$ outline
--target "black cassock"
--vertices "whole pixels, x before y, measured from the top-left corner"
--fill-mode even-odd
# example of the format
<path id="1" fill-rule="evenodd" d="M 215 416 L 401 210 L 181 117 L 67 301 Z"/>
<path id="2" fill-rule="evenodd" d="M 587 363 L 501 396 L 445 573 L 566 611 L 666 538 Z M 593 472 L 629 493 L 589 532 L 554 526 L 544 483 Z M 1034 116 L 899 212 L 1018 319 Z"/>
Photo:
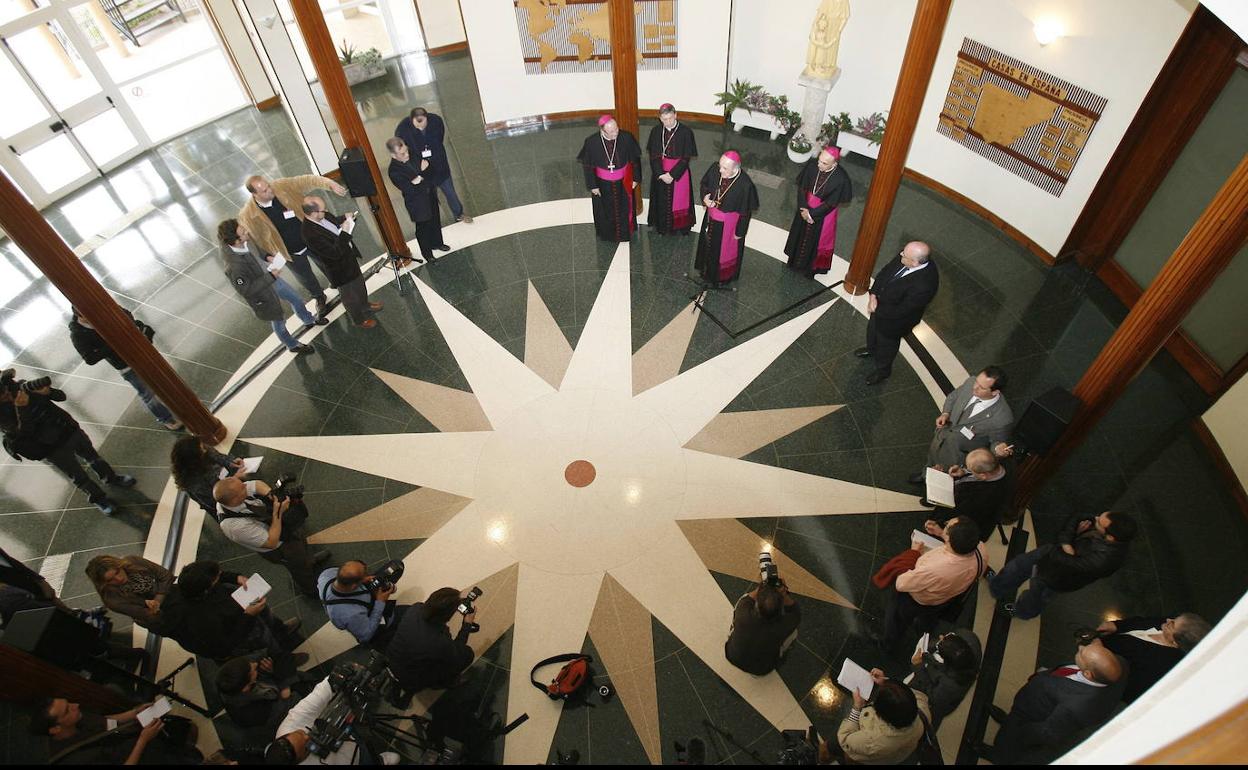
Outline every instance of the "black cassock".
<path id="1" fill-rule="evenodd" d="M 696 142 L 692 130 L 679 122 L 671 131 L 665 129 L 662 124 L 653 128 L 648 138 L 647 147 L 652 173 L 648 222 L 660 234 L 686 234 L 691 230 L 694 220 L 692 178 L 689 168 L 691 159 L 697 156 Z M 669 172 L 673 178 L 672 184 L 664 183 L 658 176 Z"/>
<path id="2" fill-rule="evenodd" d="M 592 197 L 594 221 L 598 237 L 603 240 L 616 242 L 629 241 L 636 226 L 632 191 L 633 183 L 640 185 L 642 179 L 641 152 L 636 139 L 628 132 L 621 130 L 616 140 L 605 140 L 600 132 L 587 137 L 577 158 L 584 168 L 586 188 L 591 191 L 598 190 L 600 194 Z"/>
<path id="3" fill-rule="evenodd" d="M 405 206 L 415 226 L 415 235 L 423 258 L 427 261 L 434 259 L 433 249 L 444 245 L 441 226 L 436 184 L 428 174 L 428 169 L 423 175 L 418 169 L 416 160 L 410 160 L 405 163 L 392 158 L 388 170 L 389 178 L 402 194 Z M 412 184 L 418 175 L 422 178 L 421 184 Z"/>
<path id="4" fill-rule="evenodd" d="M 717 206 L 707 208 L 698 242 L 695 260 L 695 268 L 706 283 L 721 284 L 735 280 L 740 273 L 746 235 L 752 214 L 760 205 L 755 185 L 743 169 L 732 179 L 721 179 L 718 162 L 711 165 L 701 180 L 699 200 L 703 201 L 708 194 Z"/>
<path id="5" fill-rule="evenodd" d="M 835 247 L 836 224 L 840 204 L 848 202 L 852 197 L 852 185 L 849 176 L 839 164 L 831 172 L 821 172 L 817 166 L 817 157 L 808 160 L 797 178 L 798 192 L 798 209 L 791 224 L 785 250 L 790 268 L 812 276 L 828 272 Z M 808 208 L 814 223 L 807 223 L 801 216 L 800 208 Z"/>

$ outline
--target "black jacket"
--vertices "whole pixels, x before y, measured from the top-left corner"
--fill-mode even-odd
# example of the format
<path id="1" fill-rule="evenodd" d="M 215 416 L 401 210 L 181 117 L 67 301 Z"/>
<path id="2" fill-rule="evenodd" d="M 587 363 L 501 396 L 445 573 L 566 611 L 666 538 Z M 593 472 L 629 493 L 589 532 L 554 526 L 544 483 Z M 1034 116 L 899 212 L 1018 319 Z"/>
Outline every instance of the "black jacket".
<path id="1" fill-rule="evenodd" d="M 1125 671 L 1117 683 L 1103 687 L 1097 687 L 1066 678 L 1053 676 L 1049 671 L 1035 673 L 1016 695 L 1009 715 L 994 741 L 993 764 L 1047 764 L 1068 751 L 1083 740 L 1113 715 L 1128 676 Z"/>
<path id="2" fill-rule="evenodd" d="M 54 402 L 66 401 L 66 394 L 59 389 L 51 388 L 48 394 L 29 392 L 30 401 L 26 406 L 19 408 L 12 402 L 0 403 L 0 429 L 3 433 L 3 444 L 6 451 L 16 459 L 41 460 L 75 434 L 80 428 L 75 419 Z"/>
<path id="3" fill-rule="evenodd" d="M 1093 527 L 1081 534 L 1075 535 L 1081 521 L 1092 521 L 1096 517 L 1089 515 L 1074 515 L 1068 519 L 1058 536 L 1057 541 L 1037 564 L 1037 577 L 1054 591 L 1065 592 L 1075 591 L 1116 572 L 1126 560 L 1128 543 L 1108 540 Z M 1070 556 L 1061 549 L 1061 544 L 1071 544 L 1077 552 Z"/>
<path id="4" fill-rule="evenodd" d="M 402 119 L 396 127 L 394 135 L 402 139 L 410 151 L 412 160 L 418 164 L 424 150 L 430 150 L 430 166 L 426 171 L 428 175 L 427 180 L 437 186 L 450 176 L 449 159 L 444 145 L 445 133 L 445 123 L 439 115 L 427 112 L 427 121 L 425 130 L 417 129 L 409 118 Z"/>
<path id="5" fill-rule="evenodd" d="M 938 728 L 942 720 L 958 707 L 975 681 L 975 676 L 960 675 L 944 662 L 936 660 L 931 652 L 925 650 L 921 663 L 912 667 L 913 678 L 909 683 L 910 687 L 927 695 L 931 714 L 931 722 L 933 729 Z M 977 670 L 982 659 L 982 647 L 978 638 L 971 629 L 960 628 L 952 631 L 969 645 L 975 657 Z"/>
<path id="6" fill-rule="evenodd" d="M 405 612 L 387 648 L 387 655 L 392 673 L 404 688 L 414 691 L 430 688 L 444 688 L 452 685 L 460 673 L 472 663 L 473 651 L 467 644 L 468 626 L 462 626 L 456 637 L 452 637 L 447 624 L 427 621 L 423 615 L 423 603 L 415 603 Z"/>
<path id="7" fill-rule="evenodd" d="M 1168 618 L 1162 617 L 1134 617 L 1115 621 L 1118 632 L 1102 639 L 1104 645 L 1130 665 L 1131 673 L 1122 696 L 1123 702 L 1130 703 L 1142 695 L 1162 678 L 1184 657 L 1185 653 L 1175 647 L 1166 646 L 1132 636 L 1127 632 L 1159 628 Z"/>
<path id="8" fill-rule="evenodd" d="M 188 598 L 176 583 L 162 604 L 159 624 L 151 630 L 175 640 L 188 652 L 220 660 L 240 654 L 239 647 L 250 634 L 255 623 L 262 622 L 258 616 L 249 616 L 231 596 L 237 588 L 238 574 L 223 571 L 218 582 L 204 596 L 197 599 Z"/>
<path id="9" fill-rule="evenodd" d="M 104 359 L 117 370 L 126 369 L 128 365 L 108 344 L 94 328 L 83 325 L 76 317 L 70 317 L 69 326 L 71 342 L 86 364 L 93 365 Z M 149 341 L 154 338 L 155 332 L 153 328 L 134 317 L 130 311 L 122 309 Z"/>
<path id="10" fill-rule="evenodd" d="M 359 262 L 362 256 L 353 241 L 351 234 L 340 230 L 337 236 L 310 218 L 305 218 L 302 224 L 302 234 L 311 256 L 329 280 L 332 287 L 338 288 L 361 276 Z M 327 212 L 325 218 L 336 226 L 341 226 L 345 218 Z"/>
<path id="11" fill-rule="evenodd" d="M 965 517 L 974 521 L 980 529 L 980 542 L 987 542 L 998 524 L 1012 499 L 1015 486 L 1015 477 L 1007 467 L 1006 475 L 1002 478 L 994 481 L 966 481 L 954 484 L 954 495 L 955 507 L 938 509 L 933 517 L 942 526 L 949 520 L 955 517 Z"/>
<path id="12" fill-rule="evenodd" d="M 889 261 L 877 274 L 869 292 L 878 298 L 877 309 L 873 315 L 879 331 L 890 337 L 900 338 L 911 331 L 921 320 L 924 310 L 934 297 L 939 287 L 939 274 L 935 260 L 929 260 L 926 267 L 908 274 L 901 278 L 896 278 L 897 273 L 904 267 L 899 256 Z"/>
<path id="13" fill-rule="evenodd" d="M 264 259 L 255 243 L 247 241 L 247 253 L 237 253 L 231 246 L 223 244 L 220 249 L 224 272 L 231 285 L 238 294 L 248 305 L 259 320 L 272 322 L 285 320 L 286 315 L 274 286 L 275 278 L 262 263 Z"/>
<path id="14" fill-rule="evenodd" d="M 426 222 L 438 215 L 438 202 L 436 193 L 437 187 L 428 171 L 422 174 L 419 170 L 419 158 L 414 157 L 405 164 L 392 158 L 388 168 L 388 177 L 400 192 L 409 215 L 413 222 Z M 412 184 L 417 175 L 422 178 L 421 184 Z"/>

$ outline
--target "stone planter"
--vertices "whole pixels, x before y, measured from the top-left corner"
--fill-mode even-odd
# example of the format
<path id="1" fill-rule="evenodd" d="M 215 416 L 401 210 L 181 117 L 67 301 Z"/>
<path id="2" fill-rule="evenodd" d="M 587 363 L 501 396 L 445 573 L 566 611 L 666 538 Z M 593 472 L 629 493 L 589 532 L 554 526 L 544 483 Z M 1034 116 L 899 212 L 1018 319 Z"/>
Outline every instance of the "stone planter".
<path id="1" fill-rule="evenodd" d="M 766 131 L 770 134 L 770 139 L 774 141 L 779 136 L 784 133 L 784 129 L 774 117 L 764 112 L 758 111 L 751 112 L 742 108 L 736 108 L 731 114 L 730 120 L 733 125 L 733 130 L 738 133 L 746 126 Z"/>
<path id="2" fill-rule="evenodd" d="M 798 152 L 793 149 L 791 145 L 786 145 L 786 151 L 789 158 L 793 162 L 799 164 L 805 163 L 814 153 L 814 147 L 812 146 L 810 150 L 803 152 Z"/>
<path id="3" fill-rule="evenodd" d="M 873 144 L 865 137 L 846 131 L 840 131 L 838 138 L 838 145 L 844 153 L 857 153 L 874 159 L 878 159 L 881 144 Z"/>
<path id="4" fill-rule="evenodd" d="M 386 68 L 383 62 L 378 62 L 371 65 L 367 65 L 360 63 L 354 63 L 342 66 L 348 85 L 354 85 L 380 76 L 385 74 Z"/>

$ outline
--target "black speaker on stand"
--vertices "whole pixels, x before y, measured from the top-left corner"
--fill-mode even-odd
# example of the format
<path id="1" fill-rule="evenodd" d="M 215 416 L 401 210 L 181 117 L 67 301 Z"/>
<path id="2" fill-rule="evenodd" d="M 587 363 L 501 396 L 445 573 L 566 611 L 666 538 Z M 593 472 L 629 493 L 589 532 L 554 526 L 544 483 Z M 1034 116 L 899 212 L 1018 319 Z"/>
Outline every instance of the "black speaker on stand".
<path id="1" fill-rule="evenodd" d="M 1028 452 L 1043 455 L 1056 443 L 1072 420 L 1080 404 L 1080 400 L 1063 387 L 1054 387 L 1032 401 L 1028 406 L 1014 428 L 1014 435 Z"/>
<path id="2" fill-rule="evenodd" d="M 348 188 L 351 197 L 370 197 L 377 194 L 377 189 L 361 147 L 346 147 L 339 158 L 339 168 L 344 186 Z"/>

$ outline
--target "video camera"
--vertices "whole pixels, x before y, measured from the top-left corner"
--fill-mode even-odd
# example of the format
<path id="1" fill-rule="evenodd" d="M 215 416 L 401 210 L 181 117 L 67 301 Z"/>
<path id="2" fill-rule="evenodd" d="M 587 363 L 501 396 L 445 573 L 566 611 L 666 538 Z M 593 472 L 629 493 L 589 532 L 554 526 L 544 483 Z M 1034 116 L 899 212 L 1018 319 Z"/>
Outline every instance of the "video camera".
<path id="1" fill-rule="evenodd" d="M 1075 638 L 1078 646 L 1086 646 L 1099 639 L 1112 635 L 1110 632 L 1101 632 L 1093 628 L 1084 627 L 1076 629 L 1075 634 Z"/>
<path id="2" fill-rule="evenodd" d="M 814 765 L 818 763 L 819 743 L 819 736 L 813 724 L 804 732 L 800 730 L 782 730 L 781 735 L 784 743 L 777 755 L 777 765 Z"/>
<path id="3" fill-rule="evenodd" d="M 0 372 L 0 389 L 12 395 L 16 395 L 20 390 L 29 393 L 51 386 L 51 377 L 42 377 L 30 380 L 20 380 L 16 378 L 16 370 L 11 368 Z"/>
<path id="4" fill-rule="evenodd" d="M 271 494 L 280 502 L 289 498 L 295 501 L 302 500 L 305 492 L 305 486 L 293 484 L 297 479 L 296 474 L 282 473 L 271 488 Z"/>
<path id="5" fill-rule="evenodd" d="M 781 583 L 777 566 L 774 561 L 770 552 L 763 551 L 759 555 L 760 582 L 773 587 L 779 587 Z"/>
<path id="6" fill-rule="evenodd" d="M 404 572 L 404 563 L 399 560 L 390 560 L 369 580 L 362 582 L 362 587 L 371 592 L 392 591 Z"/>
<path id="7" fill-rule="evenodd" d="M 481 596 L 484 591 L 475 585 L 462 600 L 456 609 L 465 618 L 476 611 L 472 603 Z M 479 624 L 464 620 L 470 631 L 474 633 L 480 630 Z"/>
<path id="8" fill-rule="evenodd" d="M 337 751 L 348 738 L 353 736 L 354 724 L 366 720 L 367 715 L 375 711 L 383 700 L 391 700 L 399 693 L 399 685 L 389 670 L 381 653 L 373 652 L 366 664 L 347 662 L 337 665 L 327 678 L 334 695 L 315 720 L 309 734 L 308 752 L 323 758 Z"/>

